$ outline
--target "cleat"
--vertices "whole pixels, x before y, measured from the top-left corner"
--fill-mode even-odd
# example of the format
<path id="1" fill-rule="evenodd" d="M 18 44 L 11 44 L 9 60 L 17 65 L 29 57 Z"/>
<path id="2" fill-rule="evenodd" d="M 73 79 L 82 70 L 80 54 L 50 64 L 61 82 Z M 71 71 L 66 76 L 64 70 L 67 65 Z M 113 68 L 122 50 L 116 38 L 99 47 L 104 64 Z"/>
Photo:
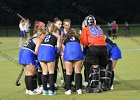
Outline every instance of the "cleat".
<path id="1" fill-rule="evenodd" d="M 68 90 L 66 91 L 65 92 L 66 95 L 71 95 L 71 90 Z"/>
<path id="2" fill-rule="evenodd" d="M 82 94 L 82 89 L 78 89 L 77 92 L 78 94 Z"/>
<path id="3" fill-rule="evenodd" d="M 43 90 L 42 93 L 42 95 L 48 95 L 48 90 Z"/>
<path id="4" fill-rule="evenodd" d="M 112 91 L 114 89 L 114 85 L 113 84 L 110 88 Z"/>
<path id="5" fill-rule="evenodd" d="M 41 86 L 37 86 L 39 87 L 35 90 L 41 94 L 43 91 L 43 87 Z"/>
<path id="6" fill-rule="evenodd" d="M 26 90 L 25 94 L 29 94 L 29 90 L 26 89 Z"/>
<path id="7" fill-rule="evenodd" d="M 53 92 L 52 90 L 48 90 L 48 95 L 55 95 L 56 93 L 56 91 Z"/>
<path id="8" fill-rule="evenodd" d="M 36 95 L 41 94 L 35 90 L 33 91 L 29 90 L 29 93 L 27 94 L 32 95 Z"/>

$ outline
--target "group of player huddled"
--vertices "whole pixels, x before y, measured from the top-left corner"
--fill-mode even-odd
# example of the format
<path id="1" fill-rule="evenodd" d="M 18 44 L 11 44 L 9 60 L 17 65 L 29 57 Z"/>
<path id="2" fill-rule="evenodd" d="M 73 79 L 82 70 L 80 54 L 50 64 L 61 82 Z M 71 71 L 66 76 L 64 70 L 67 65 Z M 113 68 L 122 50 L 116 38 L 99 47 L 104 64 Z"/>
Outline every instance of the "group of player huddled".
<path id="1" fill-rule="evenodd" d="M 62 63 L 61 63 L 64 81 L 63 85 L 66 95 L 71 95 L 72 92 L 77 92 L 78 94 L 82 94 L 82 82 L 87 83 L 86 88 L 87 93 L 99 93 L 105 91 L 111 90 L 113 88 L 114 70 L 116 64 L 118 59 L 121 59 L 121 52 L 117 44 L 112 42 L 109 38 L 105 36 L 102 30 L 96 23 L 95 19 L 92 15 L 88 15 L 84 20 L 82 24 L 82 30 L 80 33 L 80 37 L 77 33 L 75 29 L 71 28 L 71 21 L 68 19 L 64 19 L 63 22 L 57 18 L 54 19 L 54 22 L 49 22 L 46 24 L 40 21 L 36 21 L 34 25 L 34 35 L 26 41 L 26 43 L 21 49 L 19 53 L 19 64 L 23 65 L 24 67 L 25 76 L 26 94 L 33 95 L 41 94 L 46 95 L 55 95 L 57 90 L 56 85 L 57 78 L 58 64 L 59 58 Z M 81 71 L 84 65 L 84 76 L 85 82 L 82 81 L 82 76 Z M 27 35 L 25 30 L 21 30 L 20 34 L 23 37 Z M 75 85 L 71 83 L 75 81 Z M 63 28 L 61 27 L 63 23 Z M 74 87 L 76 89 L 71 89 Z"/>

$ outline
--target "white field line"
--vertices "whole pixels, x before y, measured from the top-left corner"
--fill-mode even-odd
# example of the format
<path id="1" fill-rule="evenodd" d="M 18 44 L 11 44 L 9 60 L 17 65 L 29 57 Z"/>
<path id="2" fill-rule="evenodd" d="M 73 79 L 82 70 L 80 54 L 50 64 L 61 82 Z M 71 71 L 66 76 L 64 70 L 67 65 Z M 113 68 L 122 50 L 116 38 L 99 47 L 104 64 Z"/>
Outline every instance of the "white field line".
<path id="1" fill-rule="evenodd" d="M 140 49 L 140 48 L 136 48 L 138 49 L 130 49 L 122 50 L 120 51 L 126 52 L 137 51 L 139 51 Z"/>
<path id="2" fill-rule="evenodd" d="M 8 61 L 8 59 L 4 58 L 0 58 L 0 61 Z M 11 59 L 18 60 L 18 58 L 17 58 L 13 58 Z"/>
<path id="3" fill-rule="evenodd" d="M 136 48 L 138 49 L 132 49 L 120 50 L 123 52 L 129 52 L 136 51 L 140 51 L 140 48 Z M 4 58 L 0 58 L 0 61 L 8 61 L 8 59 Z M 17 60 L 19 58 L 14 58 L 12 59 Z"/>

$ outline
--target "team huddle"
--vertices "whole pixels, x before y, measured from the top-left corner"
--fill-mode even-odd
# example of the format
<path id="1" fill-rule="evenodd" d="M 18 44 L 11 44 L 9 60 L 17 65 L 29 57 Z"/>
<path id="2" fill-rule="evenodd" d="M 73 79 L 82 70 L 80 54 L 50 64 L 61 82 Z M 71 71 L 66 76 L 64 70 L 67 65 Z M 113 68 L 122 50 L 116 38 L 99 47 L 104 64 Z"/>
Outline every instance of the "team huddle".
<path id="1" fill-rule="evenodd" d="M 57 94 L 56 81 L 57 83 L 57 75 L 59 67 L 58 66 L 60 60 L 61 62 L 64 82 L 63 83 L 66 96 L 71 94 L 76 91 L 78 95 L 83 93 L 82 87 L 83 89 L 82 82 L 83 82 L 82 77 L 81 71 L 84 65 L 84 83 L 87 83 L 86 88 L 86 93 L 98 93 L 109 90 L 113 89 L 114 69 L 116 65 L 118 59 L 121 59 L 121 52 L 117 44 L 112 42 L 108 37 L 104 35 L 104 33 L 100 27 L 96 23 L 95 19 L 92 15 L 88 15 L 84 20 L 82 24 L 82 30 L 79 37 L 75 29 L 71 28 L 71 21 L 68 19 L 64 19 L 63 22 L 57 18 L 54 19 L 54 22 L 49 22 L 46 24 L 40 21 L 36 21 L 34 27 L 34 35 L 26 41 L 26 43 L 21 49 L 19 53 L 19 64 L 24 65 L 25 78 L 26 94 L 33 95 L 43 94 L 44 95 L 53 95 Z M 20 33 L 25 33 L 22 29 Z M 75 91 L 71 88 L 75 87 Z M 61 27 L 63 23 L 63 28 Z M 73 85 L 73 81 L 75 84 Z"/>

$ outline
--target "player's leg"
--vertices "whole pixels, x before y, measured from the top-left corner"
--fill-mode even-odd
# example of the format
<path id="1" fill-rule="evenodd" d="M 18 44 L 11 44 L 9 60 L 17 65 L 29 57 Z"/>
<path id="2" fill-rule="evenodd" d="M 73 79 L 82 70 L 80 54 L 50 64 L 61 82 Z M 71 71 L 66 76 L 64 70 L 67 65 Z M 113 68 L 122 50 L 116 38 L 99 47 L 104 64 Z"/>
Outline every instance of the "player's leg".
<path id="1" fill-rule="evenodd" d="M 27 84 L 26 82 L 27 85 L 25 86 L 28 86 L 28 90 L 29 88 L 28 93 L 30 95 L 34 95 L 41 94 L 35 90 L 34 76 L 36 72 L 36 69 L 34 65 L 28 65 L 24 68 L 25 71 L 25 75 L 27 76 L 26 79 Z M 26 91 L 26 93 L 27 93 L 27 92 Z"/>
<path id="2" fill-rule="evenodd" d="M 111 54 L 112 66 L 112 71 L 113 69 L 112 74 L 111 87 L 114 87 L 113 86 L 114 74 L 114 70 L 118 60 L 122 58 L 121 51 L 118 46 L 117 46 L 113 47 L 113 49 L 111 50 Z M 112 88 L 112 89 L 113 89 L 114 88 Z"/>
<path id="3" fill-rule="evenodd" d="M 55 62 L 48 62 L 47 65 L 48 65 L 49 79 L 49 83 L 50 89 L 49 87 L 48 95 L 52 95 L 56 94 L 56 91 L 54 89 L 54 76 L 55 66 Z"/>
<path id="4" fill-rule="evenodd" d="M 113 88 L 114 76 L 114 69 L 117 63 L 117 60 L 112 60 L 112 70 L 111 83 L 110 82 L 111 89 L 110 87 L 111 91 Z"/>
<path id="5" fill-rule="evenodd" d="M 108 73 L 106 66 L 107 68 L 106 64 L 107 66 L 107 61 L 108 57 L 107 50 L 106 46 L 102 47 L 99 49 L 99 58 L 100 72 L 100 76 L 101 86 L 104 91 L 107 91 L 109 88 L 109 80 L 107 75 Z"/>
<path id="6" fill-rule="evenodd" d="M 92 46 L 90 46 L 89 49 L 87 57 L 88 64 L 91 66 L 89 73 L 90 71 L 89 80 L 90 80 L 88 84 L 87 92 L 101 93 L 99 92 L 101 92 L 100 85 L 100 71 L 99 67 L 98 63 L 99 65 L 98 51 L 99 51 L 98 47 Z"/>
<path id="7" fill-rule="evenodd" d="M 73 63 L 69 61 L 65 61 L 66 72 L 65 81 L 65 93 L 66 95 L 70 95 L 71 93 L 71 79 L 73 78 L 71 78 L 73 70 Z"/>
<path id="8" fill-rule="evenodd" d="M 19 42 L 19 48 L 21 48 L 22 47 L 23 37 L 20 37 Z"/>
<path id="9" fill-rule="evenodd" d="M 47 81 L 48 70 L 48 66 L 46 62 L 40 62 L 40 64 L 42 68 L 42 77 L 43 91 L 43 95 L 47 95 L 48 94 Z"/>
<path id="10" fill-rule="evenodd" d="M 74 62 L 74 67 L 75 77 L 76 89 L 78 94 L 82 94 L 82 80 L 81 67 L 82 61 L 78 61 Z"/>

